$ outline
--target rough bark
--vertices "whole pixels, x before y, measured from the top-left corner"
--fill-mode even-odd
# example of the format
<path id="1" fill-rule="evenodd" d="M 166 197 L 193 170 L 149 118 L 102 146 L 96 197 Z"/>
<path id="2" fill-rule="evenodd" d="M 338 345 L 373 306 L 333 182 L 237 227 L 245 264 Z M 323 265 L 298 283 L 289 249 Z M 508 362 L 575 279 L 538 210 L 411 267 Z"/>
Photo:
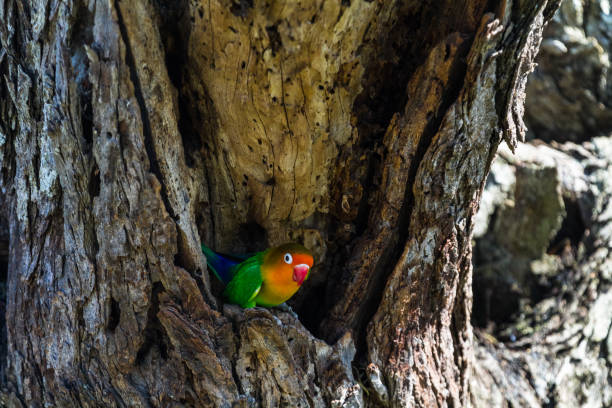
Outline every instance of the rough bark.
<path id="1" fill-rule="evenodd" d="M 524 90 L 544 24 L 558 4 L 554 1 L 319 1 L 306 3 L 234 1 L 34 1 L 9 0 L 0 4 L 0 121 L 1 185 L 9 232 L 7 302 L 6 404 L 17 406 L 401 406 L 466 405 L 471 361 L 471 222 L 493 156 L 502 138 L 514 149 L 525 134 L 522 119 Z M 292 303 L 298 315 L 278 310 L 242 310 L 222 303 L 199 249 L 200 240 L 222 251 L 253 251 L 288 240 L 300 240 L 313 249 L 318 262 L 309 282 Z"/>

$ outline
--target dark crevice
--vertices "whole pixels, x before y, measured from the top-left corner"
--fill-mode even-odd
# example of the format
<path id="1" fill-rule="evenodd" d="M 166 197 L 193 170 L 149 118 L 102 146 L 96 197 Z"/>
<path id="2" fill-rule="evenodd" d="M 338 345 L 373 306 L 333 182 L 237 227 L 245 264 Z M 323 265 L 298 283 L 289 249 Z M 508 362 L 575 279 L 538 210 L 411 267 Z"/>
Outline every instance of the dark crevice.
<path id="1" fill-rule="evenodd" d="M 9 260 L 9 233 L 8 224 L 4 217 L 0 217 L 0 384 L 6 384 L 6 367 L 8 356 L 8 343 L 6 319 L 7 283 L 8 270 Z"/>
<path id="2" fill-rule="evenodd" d="M 77 94 L 81 108 L 80 113 L 80 125 L 84 143 L 83 150 L 86 155 L 90 155 L 93 147 L 93 117 L 92 94 L 91 84 L 89 81 L 89 60 L 86 54 L 84 45 L 91 46 L 93 43 L 93 22 L 94 16 L 85 5 L 80 4 L 74 16 L 74 23 L 71 27 L 71 31 L 69 37 L 69 45 L 72 54 L 70 59 L 70 63 L 72 78 L 77 86 Z"/>
<path id="3" fill-rule="evenodd" d="M 216 200 L 217 200 L 215 190 L 211 185 L 216 182 L 214 170 L 211 166 L 210 162 L 214 161 L 213 157 L 216 153 L 217 145 L 214 137 L 218 132 L 219 126 L 218 119 L 218 115 L 213 102 L 208 93 L 207 89 L 203 89 L 203 94 L 196 93 L 189 96 L 188 100 L 195 106 L 197 110 L 193 110 L 193 117 L 198 119 L 193 123 L 199 131 L 203 142 L 203 147 L 200 151 L 206 162 L 203 166 L 204 172 L 204 178 L 206 181 L 208 197 L 211 204 L 209 207 L 210 213 L 209 219 L 211 224 L 211 236 L 215 237 L 215 215 L 212 208 Z"/>
<path id="4" fill-rule="evenodd" d="M 582 241 L 585 234 L 586 228 L 578 203 L 568 197 L 563 197 L 566 215 L 559 230 L 551 242 L 548 248 L 547 253 L 551 254 L 562 255 L 562 253 L 568 246 L 572 248 L 575 253 L 580 242 Z"/>
<path id="5" fill-rule="evenodd" d="M 394 265 L 398 262 L 400 256 L 403 249 L 403 245 L 398 245 L 398 241 L 393 240 L 387 247 L 381 256 L 379 261 L 376 266 L 372 278 L 369 283 L 368 289 L 363 299 L 358 316 L 360 320 L 356 321 L 355 330 L 358 333 L 355 340 L 356 352 L 355 361 L 367 361 L 367 332 L 367 325 L 372 319 L 380 304 L 386 283 L 393 270 Z M 404 243 L 406 241 L 399 241 Z"/>
<path id="6" fill-rule="evenodd" d="M 124 377 L 130 385 L 133 390 L 137 392 L 140 397 L 142 401 L 152 401 L 151 395 L 149 390 L 149 386 L 144 378 L 137 371 L 133 371 Z M 151 407 L 154 405 L 150 404 L 146 407 Z"/>
<path id="7" fill-rule="evenodd" d="M 176 104 L 178 109 L 177 124 L 182 143 L 184 160 L 187 167 L 201 172 L 201 176 L 207 189 L 208 197 L 195 196 L 192 191 L 188 191 L 189 199 L 197 201 L 195 213 L 197 231 L 202 241 L 209 243 L 213 241 L 214 233 L 214 217 L 212 213 L 212 191 L 207 166 L 203 159 L 208 146 L 204 144 L 204 136 L 216 132 L 215 113 L 210 99 L 205 90 L 203 95 L 198 91 L 199 87 L 195 87 L 186 82 L 186 72 L 188 68 L 188 46 L 194 19 L 189 13 L 190 6 L 188 1 L 184 0 L 169 2 L 161 0 L 154 0 L 158 18 L 158 26 L 164 49 L 165 63 L 169 78 L 176 90 L 177 99 Z M 202 293 L 207 293 L 199 263 L 186 255 L 190 252 L 184 234 L 179 231 L 178 238 L 178 252 L 174 259 L 174 264 L 190 271 Z M 200 112 L 198 108 L 203 100 L 209 111 Z M 196 11 L 199 18 L 204 18 L 204 11 L 201 7 Z"/>
<path id="8" fill-rule="evenodd" d="M 250 9 L 253 8 L 253 0 L 233 0 L 230 9 L 231 13 L 238 17 L 246 18 Z"/>
<path id="9" fill-rule="evenodd" d="M 327 311 L 323 296 L 326 292 L 326 281 L 315 282 L 311 277 L 300 290 L 297 295 L 290 299 L 287 303 L 297 312 L 300 322 L 314 335 L 320 338 L 323 336 L 317 331 L 321 322 L 321 316 L 324 316 Z M 300 293 L 300 291 L 306 292 L 308 293 Z"/>
<path id="10" fill-rule="evenodd" d="M 363 76 L 363 91 L 355 100 L 353 107 L 353 115 L 357 118 L 358 138 L 350 151 L 343 152 L 338 157 L 338 163 L 346 163 L 350 168 L 338 165 L 339 172 L 332 178 L 330 186 L 330 195 L 340 206 L 329 223 L 328 254 L 332 254 L 321 268 L 328 270 L 343 271 L 329 277 L 328 282 L 318 287 L 309 297 L 316 296 L 326 299 L 325 304 L 320 306 L 316 316 L 309 302 L 303 302 L 298 313 L 305 316 L 304 322 L 306 327 L 318 336 L 333 342 L 333 333 L 320 333 L 318 325 L 324 319 L 339 297 L 335 293 L 346 278 L 345 262 L 350 257 L 355 241 L 367 231 L 373 202 L 371 195 L 377 191 L 382 174 L 380 166 L 384 159 L 380 154 L 384 134 L 394 114 L 403 111 L 408 97 L 406 87 L 410 78 L 416 69 L 425 59 L 427 51 L 423 44 L 413 45 L 419 41 L 410 41 L 421 29 L 422 19 L 421 10 L 397 10 L 398 16 L 389 30 L 387 36 L 381 36 L 377 47 L 377 56 L 370 61 Z M 372 291 L 381 291 L 386 278 L 382 265 L 372 272 L 376 277 L 371 279 L 361 309 L 359 322 L 350 322 L 360 326 L 359 333 L 363 329 L 367 320 L 374 312 L 376 299 L 371 298 Z M 344 212 L 340 204 L 345 196 L 360 200 L 355 202 L 357 209 L 348 213 Z M 343 180 L 346 176 L 345 172 L 362 187 L 361 191 L 349 191 L 339 190 L 347 187 Z M 366 163 L 350 158 L 363 156 L 367 157 Z M 394 78 L 381 82 L 380 78 Z M 314 327 L 308 322 L 314 322 Z"/>
<path id="11" fill-rule="evenodd" d="M 244 248 L 244 252 L 249 253 L 265 250 L 261 247 L 268 242 L 268 235 L 266 230 L 255 221 L 252 221 L 248 223 L 244 223 L 239 226 L 239 231 L 238 235 L 240 240 L 239 248 Z"/>
<path id="12" fill-rule="evenodd" d="M 514 288 L 511 282 L 504 281 L 498 277 L 484 276 L 475 270 L 472 286 L 473 286 L 473 310 L 471 318 L 473 326 L 481 328 L 491 330 L 496 327 L 509 323 L 519 310 L 521 300 L 523 295 Z"/>
<path id="13" fill-rule="evenodd" d="M 174 254 L 174 265 L 184 269 L 192 274 L 198 267 L 199 263 L 191 258 L 188 243 L 188 238 L 184 232 L 179 228 L 177 228 L 177 253 Z"/>
<path id="14" fill-rule="evenodd" d="M 93 167 L 89 178 L 88 189 L 91 199 L 100 195 L 101 182 L 100 177 L 100 172 L 97 163 L 93 159 Z"/>
<path id="15" fill-rule="evenodd" d="M 178 105 L 180 117 L 179 124 L 179 129 L 182 139 L 184 152 L 185 162 L 188 167 L 194 168 L 196 164 L 195 155 L 201 155 L 202 141 L 194 125 L 186 99 L 182 97 L 179 97 Z"/>
<path id="16" fill-rule="evenodd" d="M 184 360 L 182 364 L 185 375 L 185 387 L 183 391 L 186 397 L 181 398 L 179 402 L 183 404 L 187 407 L 195 407 L 200 401 L 199 397 L 197 396 L 191 385 L 196 383 L 196 379 L 195 379 L 191 369 Z"/>
<path id="17" fill-rule="evenodd" d="M 73 15 L 72 23 L 70 26 L 70 32 L 69 36 L 70 41 L 69 45 L 74 54 L 83 49 L 83 44 L 92 45 L 93 39 L 94 15 L 84 3 L 78 3 L 78 7 Z"/>
<path id="18" fill-rule="evenodd" d="M 467 68 L 464 58 L 469 51 L 473 38 L 464 42 L 460 47 L 450 70 L 451 74 L 436 113 L 430 117 L 419 140 L 416 152 L 410 165 L 403 203 L 400 212 L 397 231 L 398 240 L 387 246 L 388 256 L 382 256 L 376 267 L 376 271 L 369 295 L 364 302 L 364 306 L 360 315 L 363 322 L 358 338 L 363 343 L 357 342 L 357 361 L 366 358 L 367 348 L 365 342 L 365 326 L 374 316 L 382 299 L 385 285 L 395 266 L 399 261 L 409 237 L 410 223 L 414 205 L 414 199 L 413 186 L 415 182 L 418 170 L 435 136 L 438 132 L 448 110 L 457 99 L 463 86 Z"/>
<path id="19" fill-rule="evenodd" d="M 155 151 L 149 115 L 145 100 L 143 95 L 142 88 L 137 72 L 135 61 L 131 48 L 130 40 L 127 31 L 122 15 L 119 4 L 120 0 L 115 0 L 115 6 L 118 24 L 125 47 L 126 55 L 126 64 L 128 65 L 131 80 L 134 86 L 134 94 L 139 106 L 140 115 L 143 128 L 144 144 L 149 159 L 150 167 L 149 171 L 155 175 L 160 183 L 161 187 L 161 196 L 167 211 L 173 219 L 176 219 L 173 208 L 170 204 L 168 198 L 167 189 L 159 165 L 157 155 Z"/>
<path id="20" fill-rule="evenodd" d="M 32 165 L 33 171 L 34 181 L 37 187 L 40 187 L 40 150 L 37 145 L 32 155 Z"/>
<path id="21" fill-rule="evenodd" d="M 121 312 L 119 304 L 115 298 L 111 297 L 110 310 L 108 322 L 107 327 L 107 331 L 114 332 L 120 322 L 120 318 Z"/>
<path id="22" fill-rule="evenodd" d="M 157 9 L 161 19 L 159 26 L 160 35 L 162 39 L 165 53 L 165 63 L 170 80 L 177 91 L 178 119 L 178 125 L 183 145 L 183 151 L 186 165 L 191 168 L 197 167 L 197 159 L 201 154 L 202 145 L 201 130 L 195 123 L 189 98 L 186 97 L 184 90 L 184 72 L 188 63 L 187 57 L 188 53 L 187 47 L 189 43 L 190 31 L 193 25 L 189 23 L 183 23 L 188 15 L 188 2 L 184 1 L 169 2 L 157 1 Z"/>
<path id="23" fill-rule="evenodd" d="M 162 359 L 165 360 L 168 358 L 168 340 L 167 335 L 157 316 L 159 309 L 159 294 L 165 290 L 161 282 L 155 282 L 153 285 L 151 295 L 151 303 L 147 315 L 147 321 L 144 333 L 144 341 L 137 353 L 135 363 L 136 366 L 141 365 L 145 360 L 147 356 L 154 346 L 157 348 Z"/>
<path id="24" fill-rule="evenodd" d="M 399 212 L 398 226 L 394 235 L 398 238 L 390 241 L 377 264 L 362 303 L 357 326 L 356 346 L 357 350 L 356 361 L 367 361 L 366 331 L 368 323 L 374 316 L 382 299 L 385 285 L 395 266 L 399 261 L 409 237 L 410 223 L 414 205 L 413 186 L 415 182 L 418 170 L 435 136 L 439 130 L 443 120 L 449 108 L 456 101 L 463 86 L 467 68 L 464 58 L 471 46 L 471 41 L 466 41 L 457 52 L 453 65 L 450 69 L 451 75 L 436 113 L 430 117 L 419 140 L 416 152 L 411 162 L 402 206 Z M 407 100 L 400 98 L 395 99 L 405 105 Z"/>
<path id="25" fill-rule="evenodd" d="M 488 234 L 476 240 L 473 246 L 473 254 L 472 261 L 474 268 L 472 279 L 472 286 L 473 296 L 471 322 L 476 327 L 492 331 L 495 327 L 508 323 L 520 308 L 520 302 L 523 295 L 516 287 L 512 281 L 508 281 L 505 277 L 495 272 L 490 266 L 503 260 L 504 253 L 498 253 L 487 245 L 490 241 L 497 245 L 494 240 Z M 495 210 L 489 221 L 489 225 L 495 225 L 499 214 Z"/>
<path id="26" fill-rule="evenodd" d="M 214 228 L 209 234 L 209 228 L 210 224 L 209 220 L 213 218 L 210 214 L 210 203 L 207 201 L 199 201 L 195 207 L 195 219 L 197 231 L 200 238 L 202 242 L 207 243 L 212 242 L 212 233 L 214 233 Z"/>
<path id="27" fill-rule="evenodd" d="M 369 160 L 365 180 L 366 185 L 371 187 L 366 193 L 364 198 L 360 201 L 357 213 L 355 230 L 356 236 L 361 236 L 366 230 L 368 226 L 368 222 L 371 208 L 371 204 L 368 199 L 370 191 L 369 190 L 375 188 L 375 184 L 380 177 L 380 169 L 384 159 L 378 154 L 373 152 Z M 364 145 L 364 149 L 368 149 L 368 147 Z"/>
<path id="28" fill-rule="evenodd" d="M 230 319 L 231 326 L 233 334 L 233 338 L 235 339 L 235 344 L 234 349 L 235 351 L 231 357 L 232 361 L 236 362 L 238 358 L 238 350 L 240 350 L 242 337 L 240 331 L 239 325 L 234 319 Z M 237 370 L 236 363 L 232 363 L 234 364 L 230 364 L 231 368 L 230 372 L 233 380 L 240 392 L 243 393 L 245 392 L 243 382 L 242 382 Z M 245 371 L 250 372 L 250 366 L 247 366 Z"/>
<path id="29" fill-rule="evenodd" d="M 276 56 L 277 52 L 282 49 L 282 42 L 280 34 L 278 31 L 278 27 L 275 23 L 275 25 L 267 26 L 266 29 L 268 35 L 269 41 L 273 56 Z"/>
<path id="30" fill-rule="evenodd" d="M 3 162 L 0 166 L 0 182 L 4 188 L 10 181 L 14 179 L 16 167 L 15 162 L 16 155 L 14 151 L 14 145 L 11 141 L 13 133 L 9 128 L 9 122 L 8 118 L 15 117 L 15 105 L 8 103 L 0 104 L 0 132 L 8 136 L 2 148 L 4 158 Z M 9 80 L 9 63 L 10 57 L 0 51 L 0 75 L 6 76 L 7 84 Z M 8 101 L 10 97 L 9 95 L 8 86 L 0 86 L 0 100 L 4 101 Z M 0 208 L 6 208 L 6 196 L 0 196 Z M 0 40 L 0 50 L 3 48 Z"/>
<path id="31" fill-rule="evenodd" d="M 204 141 L 217 132 L 216 114 L 212 101 L 208 95 L 203 82 L 194 87 L 189 81 L 187 74 L 189 64 L 187 47 L 189 43 L 193 21 L 189 11 L 189 2 L 185 0 L 173 2 L 168 2 L 161 0 L 153 0 L 156 9 L 158 18 L 158 25 L 164 48 L 165 56 L 165 63 L 170 80 L 177 91 L 177 100 L 178 114 L 177 120 L 179 132 L 182 141 L 185 164 L 190 168 L 200 172 L 208 193 L 202 197 L 189 197 L 198 201 L 195 213 L 198 233 L 204 242 L 212 242 L 215 232 L 212 205 L 214 201 L 213 190 L 210 186 L 214 181 L 214 174 L 209 174 L 209 165 L 205 157 L 211 152 L 210 145 Z M 204 10 L 200 7 L 196 12 L 200 18 L 204 18 Z"/>
<path id="32" fill-rule="evenodd" d="M 85 143 L 84 153 L 88 154 L 92 151 L 93 147 L 93 115 L 91 99 L 92 93 L 90 88 L 87 88 L 88 83 L 84 84 L 79 93 L 81 97 L 81 106 L 83 106 L 83 110 L 81 114 L 81 125 L 83 134 L 83 138 Z"/>
<path id="33" fill-rule="evenodd" d="M 434 137 L 438 132 L 444 118 L 452 104 L 456 101 L 463 86 L 467 68 L 464 59 L 471 46 L 471 41 L 466 41 L 457 52 L 453 65 L 450 69 L 451 74 L 449 78 L 448 83 L 444 90 L 440 105 L 436 113 L 430 117 L 428 122 L 419 141 L 415 154 L 410 167 L 403 205 L 400 211 L 399 228 L 400 247 L 404 245 L 407 239 L 410 225 L 410 218 L 414 202 L 413 185 L 415 181 L 418 170 Z"/>

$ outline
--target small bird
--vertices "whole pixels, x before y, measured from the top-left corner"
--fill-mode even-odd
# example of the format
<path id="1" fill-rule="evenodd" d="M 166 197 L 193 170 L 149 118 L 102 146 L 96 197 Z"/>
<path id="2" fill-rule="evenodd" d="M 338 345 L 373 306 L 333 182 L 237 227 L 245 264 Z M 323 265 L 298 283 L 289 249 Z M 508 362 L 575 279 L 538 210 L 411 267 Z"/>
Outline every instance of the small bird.
<path id="1" fill-rule="evenodd" d="M 239 305 L 244 308 L 250 308 L 256 306 L 272 307 L 280 305 L 294 295 L 307 278 L 314 261 L 312 253 L 302 245 L 295 243 L 287 243 L 282 245 L 253 254 L 242 256 L 224 255 L 213 251 L 202 243 L 202 250 L 206 257 L 209 268 L 214 272 L 218 279 L 226 285 L 223 295 L 231 303 Z"/>

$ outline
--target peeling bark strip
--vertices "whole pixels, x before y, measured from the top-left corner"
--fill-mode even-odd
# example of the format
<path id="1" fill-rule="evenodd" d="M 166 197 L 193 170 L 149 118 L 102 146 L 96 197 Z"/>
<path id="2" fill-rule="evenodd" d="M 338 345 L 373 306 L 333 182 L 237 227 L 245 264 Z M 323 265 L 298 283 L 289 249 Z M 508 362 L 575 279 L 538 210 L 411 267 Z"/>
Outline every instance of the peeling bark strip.
<path id="1" fill-rule="evenodd" d="M 456 2 L 389 1 L 233 2 L 219 0 L 167 2 L 138 0 L 38 1 L 7 0 L 0 7 L 0 185 L 10 230 L 7 306 L 7 354 L 0 402 L 10 406 L 351 406 L 465 405 L 471 354 L 471 222 L 492 157 L 502 137 L 513 147 L 521 137 L 524 82 L 540 40 L 542 26 L 557 5 L 556 1 Z M 201 240 L 223 251 L 253 251 L 288 240 L 300 240 L 315 251 L 318 264 L 308 284 L 293 303 L 307 329 L 293 314 L 277 310 L 242 310 L 219 302 L 217 287 L 209 281 L 200 247 Z"/>

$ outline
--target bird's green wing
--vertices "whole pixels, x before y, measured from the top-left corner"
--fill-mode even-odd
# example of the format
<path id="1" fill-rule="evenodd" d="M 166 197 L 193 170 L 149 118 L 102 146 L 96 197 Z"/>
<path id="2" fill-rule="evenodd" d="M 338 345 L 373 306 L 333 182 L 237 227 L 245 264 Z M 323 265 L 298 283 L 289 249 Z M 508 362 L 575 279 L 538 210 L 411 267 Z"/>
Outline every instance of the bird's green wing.
<path id="1" fill-rule="evenodd" d="M 232 280 L 227 285 L 224 291 L 224 295 L 230 303 L 237 304 L 244 308 L 255 307 L 255 299 L 261 288 L 263 281 L 261 273 L 261 265 L 264 257 L 259 253 L 236 266 Z"/>

